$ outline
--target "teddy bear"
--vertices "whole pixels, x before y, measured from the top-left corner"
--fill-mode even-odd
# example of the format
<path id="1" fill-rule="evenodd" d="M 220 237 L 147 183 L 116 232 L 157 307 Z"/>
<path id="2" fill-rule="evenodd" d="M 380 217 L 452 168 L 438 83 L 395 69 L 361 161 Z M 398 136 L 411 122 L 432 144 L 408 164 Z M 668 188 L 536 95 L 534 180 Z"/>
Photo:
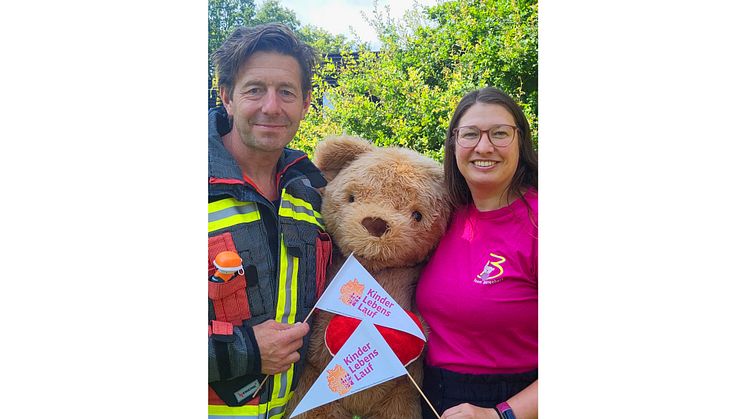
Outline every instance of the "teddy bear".
<path id="1" fill-rule="evenodd" d="M 414 292 L 421 269 L 445 231 L 451 209 L 447 196 L 442 165 L 431 159 L 412 150 L 396 147 L 378 147 L 361 138 L 350 136 L 334 136 L 321 141 L 315 149 L 314 161 L 329 182 L 324 190 L 321 213 L 334 245 L 335 257 L 327 273 L 327 286 L 348 256 L 352 254 L 401 307 L 411 313 L 414 309 Z M 418 390 L 405 375 L 305 412 L 297 417 L 303 419 L 321 418 L 418 419 L 422 417 Z M 306 358 L 306 365 L 286 412 L 292 411 L 331 360 L 332 356 L 325 340 L 326 327 L 338 316 L 317 309 L 310 335 L 310 343 Z M 421 348 L 406 368 L 419 386 L 422 380 Z"/>

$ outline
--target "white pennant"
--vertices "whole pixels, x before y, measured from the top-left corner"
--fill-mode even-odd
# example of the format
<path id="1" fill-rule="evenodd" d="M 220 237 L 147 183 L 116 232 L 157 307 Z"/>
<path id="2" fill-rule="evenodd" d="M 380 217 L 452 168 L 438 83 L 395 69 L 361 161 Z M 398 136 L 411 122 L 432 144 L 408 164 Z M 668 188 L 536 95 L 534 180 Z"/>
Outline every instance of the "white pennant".
<path id="1" fill-rule="evenodd" d="M 315 307 L 331 312 L 363 320 L 368 320 L 376 324 L 408 333 L 426 341 L 425 336 L 417 325 L 405 311 L 380 285 L 375 279 L 359 262 L 352 254 L 347 259 L 317 302 Z"/>
<path id="2" fill-rule="evenodd" d="M 290 418 L 317 407 L 356 393 L 381 383 L 407 374 L 406 370 L 392 350 L 370 321 L 364 319 L 332 359 L 289 417 Z"/>

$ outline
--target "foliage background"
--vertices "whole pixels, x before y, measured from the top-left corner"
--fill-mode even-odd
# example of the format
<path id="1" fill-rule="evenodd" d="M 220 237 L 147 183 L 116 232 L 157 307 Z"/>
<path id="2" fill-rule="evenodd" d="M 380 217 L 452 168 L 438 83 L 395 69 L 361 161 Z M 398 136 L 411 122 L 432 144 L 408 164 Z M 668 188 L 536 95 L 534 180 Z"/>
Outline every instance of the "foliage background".
<path id="1" fill-rule="evenodd" d="M 333 35 L 318 27 L 300 24 L 292 10 L 282 7 L 277 0 L 269 0 L 257 8 L 253 0 L 209 0 L 209 55 L 216 49 L 235 27 L 275 21 L 285 23 L 321 53 L 322 61 L 314 78 L 314 103 L 290 146 L 305 151 L 312 157 L 315 144 L 327 135 L 345 133 L 361 136 L 380 146 L 400 146 L 412 149 L 442 161 L 444 140 L 451 113 L 464 93 L 488 85 L 497 87 L 510 94 L 522 107 L 532 127 L 534 147 L 538 149 L 538 7 L 537 0 L 461 0 L 445 1 L 433 6 L 416 6 L 400 20 L 390 18 L 387 9 L 377 7 L 368 21 L 376 30 L 381 41 L 380 51 L 375 51 L 359 39 L 348 39 L 342 35 Z M 216 88 L 213 64 L 208 58 L 211 92 Z"/>

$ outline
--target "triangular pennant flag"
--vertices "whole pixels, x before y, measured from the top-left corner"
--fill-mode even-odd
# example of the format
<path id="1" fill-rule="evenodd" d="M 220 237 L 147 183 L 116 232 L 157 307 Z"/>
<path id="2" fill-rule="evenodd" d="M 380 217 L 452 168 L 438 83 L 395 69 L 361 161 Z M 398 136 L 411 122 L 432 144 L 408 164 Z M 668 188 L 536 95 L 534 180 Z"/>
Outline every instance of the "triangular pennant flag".
<path id="1" fill-rule="evenodd" d="M 359 262 L 352 254 L 347 259 L 317 302 L 316 307 L 333 313 L 370 321 L 376 324 L 406 332 L 426 341 L 425 337 L 420 329 L 404 310 L 380 285 L 374 278 Z"/>
<path id="2" fill-rule="evenodd" d="M 369 321 L 363 320 L 347 341 L 329 363 L 291 414 L 290 418 L 317 407 L 356 393 L 381 383 L 407 374 L 407 371 L 377 330 Z"/>

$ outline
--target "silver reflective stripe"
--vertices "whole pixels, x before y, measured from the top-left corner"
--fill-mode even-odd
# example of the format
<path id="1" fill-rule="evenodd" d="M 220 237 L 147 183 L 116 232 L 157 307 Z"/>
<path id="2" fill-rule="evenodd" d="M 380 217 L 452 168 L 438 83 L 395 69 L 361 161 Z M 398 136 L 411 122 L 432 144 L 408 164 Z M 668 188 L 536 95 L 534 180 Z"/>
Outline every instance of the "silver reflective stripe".
<path id="1" fill-rule="evenodd" d="M 256 203 L 248 203 L 245 205 L 233 206 L 216 211 L 208 214 L 208 221 L 210 222 L 218 220 L 239 214 L 246 214 L 251 213 L 257 211 L 257 207 Z"/>
<path id="2" fill-rule="evenodd" d="M 294 273 L 294 269 L 293 256 L 286 252 L 285 251 L 286 258 L 286 262 L 287 268 L 285 276 L 284 290 L 285 294 L 285 303 L 283 309 L 282 319 L 281 323 L 289 323 L 289 318 L 293 305 L 294 296 L 292 290 L 293 277 Z"/>
<path id="3" fill-rule="evenodd" d="M 278 394 L 280 398 L 284 398 L 286 396 L 288 384 L 287 381 L 288 381 L 288 377 L 287 373 L 283 373 L 281 376 L 281 385 Z"/>
<path id="4" fill-rule="evenodd" d="M 291 202 L 284 200 L 280 203 L 282 208 L 287 208 L 296 213 L 303 213 L 310 216 L 315 218 L 315 216 L 314 211 L 308 209 L 304 207 L 300 206 L 293 205 Z"/>
<path id="5" fill-rule="evenodd" d="M 284 305 L 281 319 L 282 319 L 281 323 L 290 324 L 290 315 L 294 306 L 294 302 L 297 298 L 292 289 L 294 274 L 296 276 L 294 258 L 289 252 L 285 251 L 286 264 L 286 271 L 284 277 Z M 295 369 L 291 368 L 292 369 L 285 372 L 280 375 L 280 386 L 278 394 L 278 398 L 284 398 L 288 390 L 288 372 Z"/>
<path id="6" fill-rule="evenodd" d="M 268 412 L 267 418 L 271 418 L 272 416 L 277 415 L 283 412 L 285 408 L 285 406 L 280 406 L 282 407 L 276 407 L 272 409 Z"/>

